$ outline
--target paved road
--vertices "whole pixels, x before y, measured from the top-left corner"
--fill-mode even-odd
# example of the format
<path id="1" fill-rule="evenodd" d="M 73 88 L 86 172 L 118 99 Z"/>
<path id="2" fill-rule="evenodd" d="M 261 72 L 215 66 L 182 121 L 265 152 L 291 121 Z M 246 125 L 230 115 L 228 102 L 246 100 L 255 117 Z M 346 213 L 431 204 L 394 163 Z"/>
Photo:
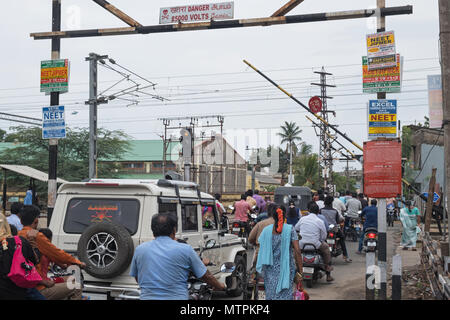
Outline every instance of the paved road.
<path id="1" fill-rule="evenodd" d="M 365 300 L 365 255 L 361 255 L 355 254 L 359 243 L 347 240 L 346 243 L 350 258 L 354 261 L 351 263 L 347 263 L 343 261 L 342 256 L 333 259 L 333 265 L 334 269 L 332 275 L 336 280 L 327 284 L 325 276 L 314 284 L 313 288 L 305 288 L 309 294 L 311 300 Z M 390 270 L 390 261 L 392 261 L 392 257 L 395 253 L 396 245 L 393 239 L 393 234 L 399 227 L 399 222 L 396 222 L 396 225 L 392 228 L 388 228 L 387 236 L 388 238 L 387 246 L 388 264 L 388 273 Z"/>

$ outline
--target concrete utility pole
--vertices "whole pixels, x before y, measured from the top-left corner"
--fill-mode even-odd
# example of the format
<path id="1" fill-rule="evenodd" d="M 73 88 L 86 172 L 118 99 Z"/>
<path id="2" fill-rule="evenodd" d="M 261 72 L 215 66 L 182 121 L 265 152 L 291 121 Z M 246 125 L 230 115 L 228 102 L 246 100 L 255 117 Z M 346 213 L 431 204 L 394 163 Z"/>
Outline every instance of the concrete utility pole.
<path id="1" fill-rule="evenodd" d="M 49 139 L 49 159 L 48 182 L 48 194 L 47 217 L 47 225 L 49 227 L 57 195 L 57 167 L 58 145 L 58 139 Z M 61 30 L 61 0 L 52 0 L 52 31 L 57 32 Z M 54 60 L 60 59 L 60 46 L 61 40 L 57 37 L 53 37 L 51 41 L 51 59 Z M 50 92 L 50 106 L 59 106 L 59 92 Z"/>
<path id="2" fill-rule="evenodd" d="M 442 126 L 444 133 L 444 146 L 445 164 L 444 168 L 445 172 L 445 188 L 444 193 L 445 195 L 443 204 L 444 210 L 444 214 L 448 214 L 448 202 L 450 198 L 450 190 L 449 186 L 450 178 L 450 101 L 449 97 L 450 89 L 450 13 L 450 0 L 439 0 L 439 13 L 440 35 L 441 61 L 441 69 L 443 101 L 443 122 Z M 448 223 L 449 247 L 450 250 L 450 223 Z"/>
<path id="3" fill-rule="evenodd" d="M 379 242 L 378 251 L 378 266 L 380 270 L 380 279 L 381 283 L 380 285 L 379 300 L 387 300 L 387 236 L 386 213 L 386 199 L 382 199 L 378 199 L 378 244 Z M 386 18 L 380 14 L 383 7 L 384 9 L 386 0 L 377 0 L 377 9 L 380 13 L 377 17 L 377 33 L 386 31 L 385 23 L 386 25 Z M 386 99 L 386 92 L 377 92 L 377 99 Z"/>
<path id="4" fill-rule="evenodd" d="M 101 56 L 94 53 L 90 53 L 88 58 L 87 56 L 85 60 L 90 62 L 89 90 L 89 100 L 85 103 L 89 105 L 89 170 L 89 179 L 97 178 L 97 131 L 98 119 L 97 114 L 98 108 L 98 104 L 101 103 L 97 98 L 98 80 L 98 61 L 103 59 L 107 59 L 109 57 L 107 55 Z"/>

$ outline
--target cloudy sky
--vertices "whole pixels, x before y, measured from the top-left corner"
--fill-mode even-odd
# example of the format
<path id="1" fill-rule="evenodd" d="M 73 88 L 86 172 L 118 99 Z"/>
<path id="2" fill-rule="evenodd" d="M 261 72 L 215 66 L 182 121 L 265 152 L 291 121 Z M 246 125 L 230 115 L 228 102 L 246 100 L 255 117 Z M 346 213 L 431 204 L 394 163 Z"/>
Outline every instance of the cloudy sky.
<path id="1" fill-rule="evenodd" d="M 305 104 L 311 96 L 319 94 L 319 89 L 309 83 L 319 81 L 318 75 L 313 73 L 323 67 L 331 74 L 328 81 L 338 87 L 329 89 L 328 95 L 335 97 L 329 103 L 328 108 L 337 112 L 330 120 L 361 145 L 367 138 L 367 102 L 377 96 L 362 94 L 362 79 L 361 56 L 366 54 L 365 36 L 376 31 L 375 19 L 350 20 L 217 30 L 75 39 L 62 39 L 61 58 L 68 58 L 71 64 L 70 91 L 61 96 L 60 103 L 66 106 L 68 127 L 88 127 L 88 107 L 83 104 L 88 98 L 88 78 L 89 64 L 84 59 L 91 52 L 109 56 L 122 66 L 157 84 L 156 90 L 145 90 L 169 99 L 163 102 L 144 94 L 131 98 L 140 102 L 136 105 L 129 105 L 132 101 L 118 100 L 99 106 L 99 126 L 111 129 L 121 129 L 136 139 L 158 139 L 163 130 L 160 117 L 214 115 L 223 115 L 225 119 L 225 135 L 245 157 L 245 147 L 265 147 L 268 143 L 277 144 L 276 133 L 283 121 L 294 121 L 303 129 L 302 138 L 318 152 L 318 138 L 305 116 L 304 110 L 245 65 L 241 60 L 246 59 L 281 85 Z M 32 40 L 30 32 L 51 31 L 51 0 L 24 0 L 2 2 L 0 25 L 1 44 L 0 111 L 41 118 L 41 109 L 49 104 L 49 98 L 39 91 L 40 61 L 50 59 L 50 40 Z M 420 122 L 428 115 L 427 75 L 440 73 L 438 34 L 438 0 L 386 0 L 386 6 L 413 5 L 414 14 L 387 17 L 386 29 L 395 31 L 397 52 L 404 57 L 402 94 L 388 94 L 388 99 L 398 99 L 398 117 L 404 125 Z M 90 0 L 62 0 L 62 30 L 68 30 L 127 26 Z M 160 7 L 208 3 L 197 0 L 109 0 L 143 25 L 158 25 Z M 289 14 L 300 14 L 374 8 L 377 0 L 306 0 Z M 234 0 L 234 18 L 268 17 L 288 0 Z M 99 68 L 100 93 L 123 78 L 117 73 L 104 68 Z M 113 93 L 131 85 L 124 81 L 106 93 Z M 8 129 L 13 123 L 0 120 L 1 129 Z M 343 144 L 356 151 L 349 143 L 340 138 Z M 144 80 L 138 82 L 145 86 Z"/>

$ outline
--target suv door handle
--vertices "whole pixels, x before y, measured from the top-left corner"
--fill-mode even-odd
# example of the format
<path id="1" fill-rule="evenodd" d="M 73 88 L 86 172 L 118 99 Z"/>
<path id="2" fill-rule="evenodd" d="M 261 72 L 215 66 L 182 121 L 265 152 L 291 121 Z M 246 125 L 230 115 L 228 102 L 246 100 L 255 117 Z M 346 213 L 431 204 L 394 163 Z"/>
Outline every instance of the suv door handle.
<path id="1" fill-rule="evenodd" d="M 202 237 L 206 240 L 209 236 L 208 235 L 205 235 Z"/>

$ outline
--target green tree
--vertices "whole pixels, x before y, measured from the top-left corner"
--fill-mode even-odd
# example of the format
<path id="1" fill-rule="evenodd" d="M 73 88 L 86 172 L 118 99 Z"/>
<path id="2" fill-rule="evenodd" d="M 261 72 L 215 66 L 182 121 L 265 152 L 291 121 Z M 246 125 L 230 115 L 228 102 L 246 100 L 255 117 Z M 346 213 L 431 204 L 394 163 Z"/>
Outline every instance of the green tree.
<path id="1" fill-rule="evenodd" d="M 48 140 L 42 139 L 42 132 L 40 128 L 19 126 L 11 128 L 13 132 L 7 135 L 5 140 L 19 142 L 15 148 L 0 152 L 0 162 L 6 164 L 26 165 L 48 173 Z M 58 177 L 70 181 L 81 181 L 88 178 L 89 156 L 89 130 L 86 128 L 80 128 L 72 129 L 68 128 L 66 138 L 58 140 L 58 162 L 57 173 Z M 111 131 L 104 129 L 98 129 L 98 159 L 120 159 L 129 147 L 129 137 L 121 131 Z M 108 178 L 112 178 L 117 177 L 116 169 L 119 167 L 113 162 L 99 162 L 97 168 L 99 177 Z M 29 178 L 8 172 L 8 185 L 13 188 L 24 189 L 29 185 Z M 38 186 L 38 191 L 43 192 L 46 187 L 45 183 Z"/>
<path id="2" fill-rule="evenodd" d="M 296 150 L 294 152 L 294 148 L 298 149 L 295 143 L 297 141 L 301 141 L 301 139 L 300 135 L 302 131 L 299 127 L 295 122 L 289 122 L 285 121 L 285 124 L 281 126 L 281 132 L 277 134 L 281 137 L 281 144 L 285 143 L 287 144 L 286 153 L 288 152 L 288 147 L 289 149 L 290 158 L 289 163 L 289 170 L 290 174 L 292 172 L 293 154 Z"/>
<path id="3" fill-rule="evenodd" d="M 5 130 L 1 129 L 0 130 L 0 141 L 3 142 L 5 141 L 5 136 L 6 138 L 7 132 Z"/>

